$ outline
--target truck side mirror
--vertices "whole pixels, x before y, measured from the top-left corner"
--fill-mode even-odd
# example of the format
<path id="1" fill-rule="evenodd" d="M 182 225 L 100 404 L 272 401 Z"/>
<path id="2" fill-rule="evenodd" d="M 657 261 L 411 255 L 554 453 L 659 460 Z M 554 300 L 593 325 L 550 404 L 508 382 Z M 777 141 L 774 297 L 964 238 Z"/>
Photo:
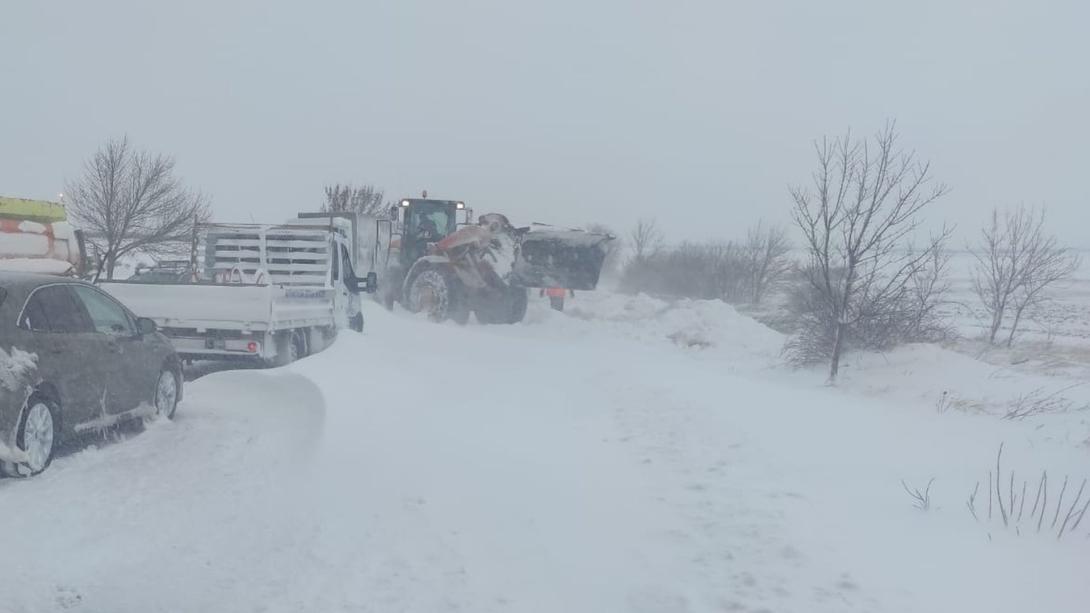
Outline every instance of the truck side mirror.
<path id="1" fill-rule="evenodd" d="M 374 293 L 377 289 L 377 273 L 372 271 L 362 278 L 354 277 L 351 281 L 350 289 L 355 293 Z"/>

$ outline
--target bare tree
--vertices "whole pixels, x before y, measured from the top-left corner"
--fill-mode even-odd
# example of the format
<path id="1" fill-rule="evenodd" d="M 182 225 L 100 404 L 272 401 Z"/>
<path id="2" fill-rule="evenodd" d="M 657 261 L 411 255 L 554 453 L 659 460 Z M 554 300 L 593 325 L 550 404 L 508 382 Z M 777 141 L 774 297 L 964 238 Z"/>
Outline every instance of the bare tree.
<path id="1" fill-rule="evenodd" d="M 637 224 L 630 233 L 630 237 L 633 259 L 639 261 L 644 259 L 660 249 L 662 247 L 663 237 L 657 226 L 657 222 L 653 219 L 640 219 Z"/>
<path id="2" fill-rule="evenodd" d="M 67 185 L 68 208 L 74 219 L 86 231 L 90 242 L 99 252 L 99 275 L 103 272 L 112 279 L 118 258 L 135 251 L 154 251 L 172 243 L 190 240 L 195 224 L 206 221 L 210 214 L 206 200 L 202 195 L 187 188 L 174 175 L 173 157 L 132 150 L 127 138 L 109 140 L 84 165 L 83 176 Z"/>
<path id="3" fill-rule="evenodd" d="M 373 185 L 367 184 L 357 187 L 351 184 L 343 184 L 326 185 L 324 189 L 325 201 L 321 207 L 322 212 L 333 212 L 352 211 L 363 217 L 375 217 L 385 212 L 387 206 L 384 199 L 384 190 L 377 188 Z"/>
<path id="4" fill-rule="evenodd" d="M 892 121 L 871 142 L 853 140 L 850 133 L 836 140 L 823 139 L 815 143 L 818 165 L 811 188 L 792 187 L 794 221 L 802 231 L 808 255 L 807 278 L 812 294 L 811 306 L 817 311 L 801 332 L 816 342 L 803 344 L 819 349 L 829 359 L 829 381 L 836 379 L 845 342 L 862 326 L 887 326 L 890 319 L 901 315 L 911 279 L 930 257 L 930 251 L 913 252 L 905 245 L 919 225 L 921 211 L 948 191 L 944 185 L 932 183 L 929 163 L 917 161 L 914 153 L 901 150 Z"/>
<path id="5" fill-rule="evenodd" d="M 741 245 L 742 255 L 749 272 L 749 299 L 755 304 L 759 304 L 767 292 L 778 284 L 793 266 L 788 257 L 791 247 L 785 228 L 778 226 L 765 226 L 761 221 L 755 226 L 748 231 L 746 241 Z"/>
<path id="6" fill-rule="evenodd" d="M 988 340 L 993 344 L 1009 314 L 1013 317 L 1006 342 L 1008 347 L 1012 345 L 1021 321 L 1027 310 L 1047 300 L 1046 289 L 1073 274 L 1080 266 L 1080 258 L 1074 251 L 1060 246 L 1055 236 L 1045 234 L 1045 211 L 1021 206 L 1014 211 L 1006 210 L 1001 217 L 998 210 L 993 210 L 990 222 L 981 232 L 980 242 L 971 250 L 976 260 L 972 280 L 975 291 L 990 317 Z"/>

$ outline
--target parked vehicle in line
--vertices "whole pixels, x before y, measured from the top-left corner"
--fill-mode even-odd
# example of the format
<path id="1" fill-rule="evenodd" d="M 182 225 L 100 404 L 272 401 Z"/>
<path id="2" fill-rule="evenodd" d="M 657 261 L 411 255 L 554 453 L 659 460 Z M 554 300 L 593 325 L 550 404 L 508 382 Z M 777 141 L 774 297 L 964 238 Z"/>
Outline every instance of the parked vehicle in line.
<path id="1" fill-rule="evenodd" d="M 348 213 L 306 214 L 286 225 L 232 224 L 202 224 L 197 230 L 189 276 L 179 281 L 145 280 L 101 281 L 99 285 L 141 315 L 152 319 L 185 360 L 222 360 L 239 359 L 262 362 L 269 366 L 281 366 L 322 349 L 342 327 L 362 331 L 363 321 L 358 293 L 373 292 L 377 284 L 374 272 L 362 277 L 356 276 L 356 218 Z"/>
<path id="2" fill-rule="evenodd" d="M 61 204 L 44 201 L 5 197 L 0 197 L 0 271 L 15 271 L 74 276 L 81 276 L 87 273 L 88 267 L 84 234 L 69 225 L 65 208 Z"/>
<path id="3" fill-rule="evenodd" d="M 182 395 L 181 361 L 167 339 L 158 333 L 154 321 L 136 316 L 113 297 L 87 282 L 53 276 L 19 273 L 0 273 L 0 472 L 9 476 L 31 476 L 47 469 L 60 442 L 79 433 L 105 429 L 124 421 L 157 416 L 172 418 Z"/>
<path id="4" fill-rule="evenodd" d="M 190 264 L 189 260 L 166 260 L 149 267 L 138 265 L 133 275 L 127 281 L 137 281 L 143 283 L 183 283 L 192 280 L 194 273 Z"/>

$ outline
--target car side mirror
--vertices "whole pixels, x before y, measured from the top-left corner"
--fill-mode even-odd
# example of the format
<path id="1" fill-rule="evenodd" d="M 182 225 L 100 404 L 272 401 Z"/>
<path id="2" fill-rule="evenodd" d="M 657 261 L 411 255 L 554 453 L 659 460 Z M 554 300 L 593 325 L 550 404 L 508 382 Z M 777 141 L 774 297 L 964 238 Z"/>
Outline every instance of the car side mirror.
<path id="1" fill-rule="evenodd" d="M 149 335 L 155 333 L 157 330 L 157 325 L 152 319 L 141 317 L 136 320 L 138 332 L 142 335 Z"/>

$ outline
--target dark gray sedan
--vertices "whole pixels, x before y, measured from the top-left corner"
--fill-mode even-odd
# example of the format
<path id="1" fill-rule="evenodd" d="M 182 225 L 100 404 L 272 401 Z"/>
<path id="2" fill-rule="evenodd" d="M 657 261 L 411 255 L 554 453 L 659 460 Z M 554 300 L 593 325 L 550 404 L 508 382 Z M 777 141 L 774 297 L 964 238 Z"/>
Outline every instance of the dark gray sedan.
<path id="1" fill-rule="evenodd" d="M 74 280 L 42 275 L 0 273 L 0 472 L 10 476 L 29 476 L 47 469 L 59 442 L 76 434 L 108 428 L 126 420 L 155 417 L 172 418 L 182 393 L 181 363 L 168 340 L 157 332 L 153 321 L 137 317 L 114 298 L 90 284 Z"/>

